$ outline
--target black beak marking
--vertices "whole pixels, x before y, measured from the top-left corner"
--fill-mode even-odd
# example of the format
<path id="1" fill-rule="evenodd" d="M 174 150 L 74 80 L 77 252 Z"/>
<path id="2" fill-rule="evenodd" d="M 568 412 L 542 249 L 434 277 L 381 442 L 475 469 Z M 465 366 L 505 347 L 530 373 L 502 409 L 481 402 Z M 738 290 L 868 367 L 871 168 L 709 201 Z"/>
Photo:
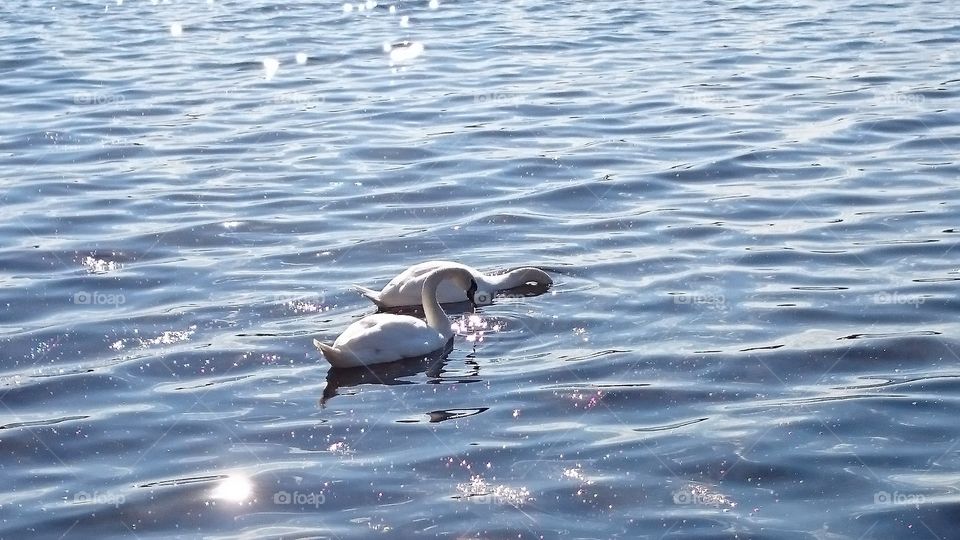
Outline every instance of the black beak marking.
<path id="1" fill-rule="evenodd" d="M 476 281 L 472 279 L 469 287 L 467 291 L 467 296 L 469 300 L 475 309 L 477 306 L 475 295 L 478 289 L 478 286 Z"/>

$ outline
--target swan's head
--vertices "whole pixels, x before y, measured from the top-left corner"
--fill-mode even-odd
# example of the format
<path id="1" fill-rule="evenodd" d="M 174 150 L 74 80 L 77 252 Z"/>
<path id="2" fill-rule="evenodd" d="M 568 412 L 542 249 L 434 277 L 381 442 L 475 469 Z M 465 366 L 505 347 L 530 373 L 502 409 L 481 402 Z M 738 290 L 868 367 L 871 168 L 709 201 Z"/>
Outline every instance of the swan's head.
<path id="1" fill-rule="evenodd" d="M 478 292 L 479 286 L 477 281 L 469 270 L 461 268 L 445 268 L 433 272 L 428 276 L 424 282 L 424 290 L 430 287 L 438 287 L 440 280 L 447 280 L 466 293 L 467 299 L 476 307 L 478 298 L 480 295 Z"/>
<path id="2" fill-rule="evenodd" d="M 471 303 L 475 310 L 477 306 L 477 299 L 478 285 L 475 279 L 471 277 L 469 286 L 466 290 L 466 294 L 468 299 Z"/>
<path id="3" fill-rule="evenodd" d="M 509 274 L 512 287 L 530 284 L 540 287 L 546 287 L 552 285 L 553 281 L 549 274 L 539 268 L 531 267 L 524 267 L 511 271 Z"/>
<path id="4" fill-rule="evenodd" d="M 466 296 L 475 309 L 478 302 L 478 291 L 479 287 L 477 282 L 470 272 L 458 269 L 452 276 L 452 281 L 466 292 Z"/>

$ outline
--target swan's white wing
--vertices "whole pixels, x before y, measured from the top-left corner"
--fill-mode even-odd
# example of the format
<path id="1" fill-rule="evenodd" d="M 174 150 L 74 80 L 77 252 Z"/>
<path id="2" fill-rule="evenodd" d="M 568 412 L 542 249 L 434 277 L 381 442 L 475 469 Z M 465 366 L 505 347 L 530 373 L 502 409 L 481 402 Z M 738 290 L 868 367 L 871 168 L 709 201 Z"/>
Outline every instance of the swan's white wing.
<path id="1" fill-rule="evenodd" d="M 392 280 L 384 288 L 380 295 L 381 304 L 391 307 L 410 306 L 422 306 L 422 289 L 425 278 L 434 271 L 443 268 L 459 268 L 467 270 L 477 278 L 483 275 L 472 268 L 462 264 L 449 261 L 428 261 L 410 267 Z M 453 303 L 467 301 L 466 293 L 449 280 L 445 280 L 439 285 L 437 297 L 440 303 Z"/>
<path id="2" fill-rule="evenodd" d="M 355 360 L 357 365 L 366 365 L 393 361 L 401 359 L 427 355 L 445 346 L 445 340 L 441 334 L 421 320 L 414 317 L 389 314 L 373 314 L 350 325 L 337 339 L 333 345 L 344 358 Z"/>

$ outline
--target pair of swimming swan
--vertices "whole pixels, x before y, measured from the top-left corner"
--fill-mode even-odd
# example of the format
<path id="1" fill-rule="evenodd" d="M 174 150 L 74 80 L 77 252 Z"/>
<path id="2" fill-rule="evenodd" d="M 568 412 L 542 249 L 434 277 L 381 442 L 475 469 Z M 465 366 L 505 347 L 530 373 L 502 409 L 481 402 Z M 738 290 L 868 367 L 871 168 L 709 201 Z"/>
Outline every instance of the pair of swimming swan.
<path id="1" fill-rule="evenodd" d="M 382 309 L 412 306 L 422 306 L 426 321 L 412 316 L 387 313 L 372 314 L 352 323 L 330 346 L 315 339 L 314 343 L 331 365 L 337 368 L 357 367 L 391 362 L 403 359 L 426 356 L 445 347 L 454 334 L 446 314 L 440 304 L 445 304 L 469 301 L 474 305 L 491 303 L 497 291 L 515 288 L 532 282 L 545 287 L 553 284 L 550 276 L 540 269 L 529 267 L 517 269 L 502 275 L 486 275 L 466 265 L 445 261 L 430 261 L 412 266 L 392 280 L 379 292 L 356 286 L 358 291 Z"/>

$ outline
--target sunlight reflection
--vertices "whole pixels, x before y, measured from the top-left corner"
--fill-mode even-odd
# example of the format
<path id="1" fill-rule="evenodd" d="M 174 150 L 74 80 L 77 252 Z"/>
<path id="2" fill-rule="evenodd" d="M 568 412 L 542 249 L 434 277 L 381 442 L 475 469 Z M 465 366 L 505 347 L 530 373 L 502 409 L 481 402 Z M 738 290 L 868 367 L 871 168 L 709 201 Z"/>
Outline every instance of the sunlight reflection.
<path id="1" fill-rule="evenodd" d="M 384 50 L 390 54 L 391 63 L 397 63 L 409 61 L 414 59 L 421 55 L 424 51 L 424 44 L 417 42 L 404 41 L 394 45 L 384 44 Z"/>
<path id="2" fill-rule="evenodd" d="M 498 322 L 490 322 L 478 314 L 465 315 L 461 318 L 452 322 L 451 329 L 456 333 L 465 336 L 465 340 L 471 342 L 483 342 L 486 331 L 495 332 L 500 332 L 503 328 L 503 324 Z"/>
<path id="3" fill-rule="evenodd" d="M 492 484 L 488 482 L 480 475 L 471 476 L 469 483 L 461 483 L 457 485 L 457 498 L 464 501 L 469 500 L 475 502 L 484 502 L 507 505 L 517 507 L 535 500 L 526 487 L 516 488 L 500 484 Z"/>
<path id="4" fill-rule="evenodd" d="M 266 80 L 271 80 L 275 75 L 279 69 L 280 63 L 277 59 L 271 57 L 267 57 L 262 61 Z"/>
<path id="5" fill-rule="evenodd" d="M 183 32 L 183 28 L 182 23 L 178 22 L 172 22 L 169 29 L 170 33 L 174 37 L 178 37 L 182 36 Z"/>
<path id="6" fill-rule="evenodd" d="M 253 491 L 253 484 L 249 479 L 243 476 L 231 475 L 219 483 L 211 492 L 211 497 L 215 499 L 224 500 L 231 502 L 240 503 L 246 501 L 251 495 Z"/>

